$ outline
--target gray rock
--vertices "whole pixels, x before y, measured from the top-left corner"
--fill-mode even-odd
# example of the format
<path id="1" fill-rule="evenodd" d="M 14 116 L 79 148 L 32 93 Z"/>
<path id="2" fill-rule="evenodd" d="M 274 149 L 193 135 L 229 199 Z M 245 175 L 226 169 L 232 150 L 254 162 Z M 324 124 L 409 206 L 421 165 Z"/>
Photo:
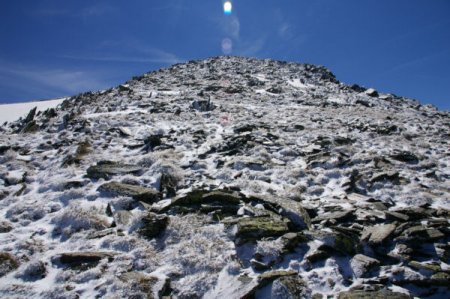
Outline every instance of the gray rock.
<path id="1" fill-rule="evenodd" d="M 311 220 L 309 215 L 305 208 L 302 205 L 302 204 L 296 201 L 283 198 L 268 196 L 251 196 L 243 200 L 251 202 L 259 203 L 263 204 L 266 209 L 271 210 L 290 220 L 293 226 L 297 229 L 311 229 Z"/>
<path id="2" fill-rule="evenodd" d="M 308 288 L 306 283 L 297 275 L 291 275 L 289 276 L 284 276 L 277 279 L 273 282 L 272 287 L 271 294 L 271 298 L 276 298 L 297 299 L 302 299 L 311 298 L 311 290 Z"/>
<path id="3" fill-rule="evenodd" d="M 379 245 L 388 240 L 388 239 L 395 230 L 397 225 L 393 224 L 381 224 L 383 225 L 378 225 L 365 228 L 361 236 L 361 241 L 366 241 L 371 245 Z"/>
<path id="4" fill-rule="evenodd" d="M 126 164 L 118 162 L 106 161 L 99 161 L 96 165 L 90 166 L 87 170 L 87 177 L 94 179 L 101 179 L 99 178 L 108 179 L 114 175 L 137 174 L 142 171 L 141 167 L 134 165 Z"/>
<path id="5" fill-rule="evenodd" d="M 19 267 L 19 263 L 17 259 L 11 254 L 6 252 L 0 252 L 0 277 L 2 277 L 11 272 L 15 270 Z"/>
<path id="6" fill-rule="evenodd" d="M 357 254 L 351 259 L 350 264 L 355 277 L 360 278 L 365 277 L 369 277 L 370 272 L 378 266 L 380 265 L 380 262 L 376 259 L 361 254 Z"/>
<path id="7" fill-rule="evenodd" d="M 161 235 L 164 231 L 169 223 L 169 217 L 166 215 L 157 214 L 150 212 L 142 220 L 142 226 L 138 231 L 140 235 L 149 240 L 157 237 Z"/>
<path id="8" fill-rule="evenodd" d="M 153 203 L 158 201 L 161 199 L 161 195 L 157 190 L 150 188 L 116 182 L 109 182 L 101 185 L 98 189 L 98 191 L 103 192 L 107 195 L 114 196 L 128 196 L 138 201 L 142 201 L 146 203 Z"/>
<path id="9" fill-rule="evenodd" d="M 323 214 L 312 219 L 312 223 L 319 223 L 325 220 L 329 220 L 334 222 L 335 223 L 339 223 L 351 220 L 355 217 L 352 210 L 345 210 L 347 211 L 332 212 Z"/>
<path id="10" fill-rule="evenodd" d="M 259 275 L 257 281 L 258 279 L 259 286 L 260 288 L 265 286 L 277 279 L 285 277 L 291 277 L 293 276 L 298 277 L 298 272 L 293 270 L 276 270 L 274 271 L 266 272 Z"/>
<path id="11" fill-rule="evenodd" d="M 264 217 L 250 217 L 240 218 L 237 223 L 236 242 L 238 244 L 243 244 L 249 242 L 254 242 L 261 239 L 265 237 L 278 237 L 288 232 L 287 224 L 283 221 L 270 217 L 262 216 Z"/>
<path id="12" fill-rule="evenodd" d="M 403 293 L 395 292 L 385 289 L 381 289 L 383 290 L 352 290 L 344 292 L 342 292 L 338 295 L 338 299 L 410 299 L 414 298 L 409 295 Z"/>
<path id="13" fill-rule="evenodd" d="M 113 216 L 115 221 L 116 225 L 120 225 L 125 226 L 129 224 L 130 223 L 133 216 L 133 215 L 130 211 L 122 210 L 118 210 L 120 211 L 116 211 Z"/>

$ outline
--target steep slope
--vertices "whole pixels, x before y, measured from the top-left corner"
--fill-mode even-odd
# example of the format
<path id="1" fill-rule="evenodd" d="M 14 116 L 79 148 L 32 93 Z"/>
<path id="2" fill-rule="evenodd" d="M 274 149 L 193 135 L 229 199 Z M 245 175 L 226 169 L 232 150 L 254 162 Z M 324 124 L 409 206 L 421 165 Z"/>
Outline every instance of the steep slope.
<path id="1" fill-rule="evenodd" d="M 32 110 L 27 117 L 0 128 L 0 295 L 6 297 L 71 298 L 151 298 L 171 295 L 175 298 L 292 298 L 330 295 L 351 298 L 358 295 L 407 298 L 411 295 L 441 299 L 449 290 L 449 137 L 450 114 L 405 98 L 339 82 L 328 69 L 311 65 L 234 57 L 218 57 L 200 61 L 193 61 L 143 75 L 113 89 L 71 97 L 56 108 L 37 114 Z"/>

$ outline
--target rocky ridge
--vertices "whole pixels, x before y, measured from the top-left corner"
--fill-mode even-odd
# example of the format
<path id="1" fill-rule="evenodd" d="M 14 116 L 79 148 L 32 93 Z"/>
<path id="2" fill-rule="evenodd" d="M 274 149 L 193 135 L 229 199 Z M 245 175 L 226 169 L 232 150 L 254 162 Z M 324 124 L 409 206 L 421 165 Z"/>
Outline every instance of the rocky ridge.
<path id="1" fill-rule="evenodd" d="M 326 298 L 332 296 L 339 298 L 444 298 L 450 282 L 449 251 L 450 114 L 406 98 L 339 82 L 329 70 L 314 65 L 235 57 L 217 57 L 176 65 L 140 76 L 109 90 L 81 94 L 65 100 L 58 108 L 39 113 L 32 109 L 26 118 L 4 125 L 0 130 L 0 295 L 7 297 L 26 296 L 45 298 L 160 298 Z"/>

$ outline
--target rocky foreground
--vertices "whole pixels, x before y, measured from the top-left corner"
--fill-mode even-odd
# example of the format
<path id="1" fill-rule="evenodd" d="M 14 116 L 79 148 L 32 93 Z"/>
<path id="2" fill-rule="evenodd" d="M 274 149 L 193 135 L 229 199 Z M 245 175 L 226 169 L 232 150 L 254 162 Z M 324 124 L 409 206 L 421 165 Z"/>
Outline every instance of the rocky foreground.
<path id="1" fill-rule="evenodd" d="M 84 93 L 65 100 L 58 108 L 39 113 L 32 109 L 25 119 L 2 125 L 0 132 L 0 297 L 7 298 L 323 298 L 448 298 L 450 281 L 449 251 L 450 171 L 450 114 L 406 98 L 341 83 L 325 68 L 312 65 L 232 57 L 220 57 L 180 64 L 135 78 L 120 86 L 105 91 Z"/>

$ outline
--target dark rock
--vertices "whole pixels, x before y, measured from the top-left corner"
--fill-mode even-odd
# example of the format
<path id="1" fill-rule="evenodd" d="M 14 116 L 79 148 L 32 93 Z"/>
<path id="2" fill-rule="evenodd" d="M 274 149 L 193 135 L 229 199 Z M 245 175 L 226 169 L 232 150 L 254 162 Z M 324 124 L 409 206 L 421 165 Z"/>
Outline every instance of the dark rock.
<path id="1" fill-rule="evenodd" d="M 445 237 L 445 236 L 439 229 L 429 228 L 419 225 L 405 229 L 403 232 L 396 240 L 419 244 L 423 242 L 433 242 Z"/>
<path id="2" fill-rule="evenodd" d="M 6 252 L 0 252 L 0 277 L 2 277 L 11 272 L 15 270 L 19 267 L 19 263 L 17 259 L 11 254 Z"/>
<path id="3" fill-rule="evenodd" d="M 162 136 L 160 135 L 150 135 L 144 140 L 145 146 L 145 150 L 150 151 L 148 150 L 153 150 L 155 147 L 163 145 L 161 140 Z"/>
<path id="4" fill-rule="evenodd" d="M 397 152 L 390 155 L 391 158 L 396 160 L 399 161 L 407 163 L 411 163 L 415 164 L 419 162 L 419 158 L 414 154 L 410 152 L 406 151 L 399 151 L 401 152 Z"/>
<path id="5" fill-rule="evenodd" d="M 161 214 L 157 214 L 150 212 L 142 219 L 142 223 L 143 225 L 141 229 L 139 229 L 138 233 L 149 240 L 155 238 L 161 235 L 166 228 L 169 223 L 169 218 L 167 215 Z"/>
<path id="6" fill-rule="evenodd" d="M 7 221 L 1 221 L 0 224 L 0 233 L 7 233 L 11 231 L 12 229 L 13 231 L 13 227 L 11 223 Z"/>
<path id="7" fill-rule="evenodd" d="M 281 239 L 283 243 L 283 250 L 286 252 L 293 252 L 297 246 L 308 241 L 309 239 L 302 233 L 296 233 L 292 232 L 286 234 L 281 237 Z"/>
<path id="8" fill-rule="evenodd" d="M 170 210 L 175 211 L 184 211 L 191 212 L 202 211 L 207 213 L 216 210 L 222 210 L 223 213 L 226 210 L 230 210 L 235 215 L 239 207 L 240 202 L 240 198 L 235 192 L 216 191 L 198 190 L 194 190 L 185 195 L 176 198 L 172 200 L 172 203 L 160 210 L 163 212 Z"/>
<path id="9" fill-rule="evenodd" d="M 361 254 L 357 254 L 351 259 L 350 264 L 353 272 L 355 276 L 355 277 L 359 278 L 366 277 L 370 277 L 370 273 L 373 269 L 378 267 L 381 263 L 376 259 Z"/>
<path id="10" fill-rule="evenodd" d="M 114 175 L 137 174 L 142 171 L 141 167 L 134 165 L 126 164 L 118 162 L 106 161 L 99 161 L 96 165 L 90 166 L 87 170 L 87 177 L 94 179 L 101 179 L 99 178 L 108 179 Z"/>
<path id="11" fill-rule="evenodd" d="M 24 120 L 24 123 L 28 123 L 34 120 L 34 118 L 36 114 L 37 107 L 33 107 L 35 108 L 32 108 L 29 112 L 27 116 Z"/>
<path id="12" fill-rule="evenodd" d="M 370 89 L 365 90 L 365 94 L 366 94 L 371 97 L 377 97 L 379 96 L 378 92 L 374 89 L 372 88 L 368 88 Z"/>
<path id="13" fill-rule="evenodd" d="M 283 93 L 283 91 L 281 87 L 277 86 L 274 86 L 266 90 L 267 92 L 275 94 L 279 94 Z"/>
<path id="14" fill-rule="evenodd" d="M 262 216 L 264 217 L 250 217 L 240 218 L 237 223 L 236 242 L 238 244 L 243 244 L 249 242 L 254 242 L 263 238 L 268 237 L 278 237 L 288 232 L 288 228 L 286 223 L 284 221 L 272 218 L 273 217 Z"/>
<path id="15" fill-rule="evenodd" d="M 392 211 L 385 211 L 385 215 L 387 220 L 400 221 L 405 222 L 409 220 L 409 218 L 407 215 L 400 213 Z"/>
<path id="16" fill-rule="evenodd" d="M 372 184 L 376 182 L 391 181 L 396 184 L 398 184 L 399 180 L 400 177 L 398 172 L 397 172 L 391 171 L 393 172 L 385 172 L 374 174 L 370 180 L 368 181 Z"/>
<path id="17" fill-rule="evenodd" d="M 33 120 L 27 123 L 26 124 L 21 131 L 21 133 L 33 133 L 38 132 L 40 128 L 37 124 L 35 120 Z"/>
<path id="18" fill-rule="evenodd" d="M 11 149 L 11 146 L 3 145 L 1 145 L 0 148 L 0 155 L 4 155 L 6 152 L 7 151 Z"/>
<path id="19" fill-rule="evenodd" d="M 216 107 L 210 100 L 210 99 L 206 100 L 196 100 L 192 102 L 192 108 L 198 111 L 202 112 L 206 112 L 214 110 Z"/>
<path id="20" fill-rule="evenodd" d="M 142 201 L 146 203 L 153 203 L 159 201 L 161 198 L 161 194 L 157 190 L 150 188 L 143 187 L 135 185 L 127 184 L 116 182 L 109 182 L 102 185 L 98 188 L 98 191 L 103 192 L 108 195 L 113 196 L 128 196 L 138 201 Z"/>
<path id="21" fill-rule="evenodd" d="M 65 189 L 80 188 L 84 186 L 85 184 L 85 182 L 83 181 L 69 181 L 65 183 L 64 184 L 64 189 Z"/>
<path id="22" fill-rule="evenodd" d="M 95 267 L 102 259 L 107 259 L 110 261 L 114 260 L 115 253 L 107 252 L 69 252 L 67 253 L 63 253 L 53 258 L 52 261 L 54 263 L 58 262 L 62 264 L 67 267 L 76 269 L 83 268 Z"/>
<path id="23" fill-rule="evenodd" d="M 409 295 L 403 293 L 395 292 L 386 289 L 382 289 L 382 290 L 352 290 L 344 292 L 341 292 L 338 297 L 338 299 L 411 299 L 413 298 Z"/>
<path id="24" fill-rule="evenodd" d="M 329 252 L 327 248 L 328 247 L 341 254 L 346 255 L 353 255 L 360 250 L 359 247 L 359 240 L 358 236 L 353 234 L 341 232 L 334 230 L 332 232 L 326 231 L 313 231 L 309 233 L 311 237 L 320 241 L 323 242 L 323 247 L 318 248 L 326 253 Z"/>

